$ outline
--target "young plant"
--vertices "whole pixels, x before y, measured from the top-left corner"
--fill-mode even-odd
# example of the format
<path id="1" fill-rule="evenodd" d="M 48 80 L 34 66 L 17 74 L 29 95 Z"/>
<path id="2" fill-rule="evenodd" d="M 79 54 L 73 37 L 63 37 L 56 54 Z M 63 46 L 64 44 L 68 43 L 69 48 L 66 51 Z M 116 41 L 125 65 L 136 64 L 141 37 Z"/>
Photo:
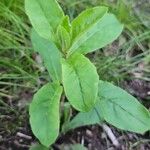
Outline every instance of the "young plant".
<path id="1" fill-rule="evenodd" d="M 66 96 L 72 107 L 81 112 L 68 124 L 68 128 L 79 127 L 77 126 L 98 123 L 102 121 L 105 121 L 121 129 L 139 133 L 143 133 L 150 129 L 150 112 L 143 106 L 132 96 L 123 90 L 110 83 L 100 80 L 95 67 L 85 55 L 86 54 L 102 48 L 116 39 L 121 33 L 123 29 L 123 25 L 118 21 L 114 15 L 108 12 L 108 8 L 103 6 L 99 6 L 85 10 L 70 23 L 69 17 L 63 13 L 63 11 L 56 0 L 25 0 L 25 6 L 26 12 L 33 26 L 33 28 L 31 37 L 34 49 L 40 54 L 51 78 L 52 82 L 50 82 L 45 85 L 35 94 L 29 110 L 31 127 L 34 134 L 44 146 L 48 147 L 53 143 L 54 143 L 59 134 L 60 128 L 60 103 L 61 95 Z"/>

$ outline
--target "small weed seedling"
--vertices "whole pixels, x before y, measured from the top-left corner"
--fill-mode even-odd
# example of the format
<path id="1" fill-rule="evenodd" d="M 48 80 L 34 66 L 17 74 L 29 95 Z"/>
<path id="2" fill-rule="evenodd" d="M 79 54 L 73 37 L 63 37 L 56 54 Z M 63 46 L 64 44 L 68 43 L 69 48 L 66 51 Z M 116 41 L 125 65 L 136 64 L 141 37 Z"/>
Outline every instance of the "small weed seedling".
<path id="1" fill-rule="evenodd" d="M 62 95 L 66 97 L 75 110 L 81 111 L 68 123 L 66 128 L 70 129 L 78 126 L 83 125 L 98 123 L 105 121 L 121 129 L 139 133 L 143 133 L 150 129 L 150 112 L 132 96 L 120 88 L 113 85 L 113 84 L 100 80 L 95 67 L 85 55 L 86 54 L 101 48 L 114 41 L 121 33 L 123 29 L 123 25 L 119 22 L 113 14 L 109 13 L 107 7 L 101 6 L 90 8 L 84 11 L 70 23 L 69 16 L 63 14 L 64 13 L 56 0 L 25 0 L 25 6 L 26 12 L 33 26 L 32 35 L 31 37 L 34 49 L 40 54 L 53 82 L 51 82 L 46 84 L 35 94 L 29 110 L 31 127 L 34 134 L 44 146 L 48 147 L 54 143 L 59 134 L 60 128 L 60 100 Z"/>

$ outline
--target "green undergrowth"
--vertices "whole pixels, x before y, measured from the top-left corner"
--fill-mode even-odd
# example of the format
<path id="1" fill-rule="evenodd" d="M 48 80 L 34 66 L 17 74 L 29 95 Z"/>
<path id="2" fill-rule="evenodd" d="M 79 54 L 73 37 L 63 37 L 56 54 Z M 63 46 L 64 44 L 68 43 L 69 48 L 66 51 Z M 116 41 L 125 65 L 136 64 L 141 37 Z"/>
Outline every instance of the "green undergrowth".
<path id="1" fill-rule="evenodd" d="M 26 116 L 26 111 L 23 107 L 28 105 L 28 101 L 24 104 L 24 100 L 30 100 L 30 92 L 33 93 L 40 84 L 40 80 L 36 77 L 41 74 L 41 67 L 33 58 L 35 57 L 32 52 L 31 44 L 29 38 L 30 26 L 24 12 L 24 5 L 23 1 L 17 0 L 12 0 L 8 1 L 2 0 L 0 2 L 0 61 L 0 123 L 0 131 L 3 131 L 5 135 L 14 133 L 17 129 L 17 127 L 22 125 Z M 41 76 L 47 75 L 44 72 Z M 9 123 L 13 120 L 13 124 Z M 31 91 L 29 92 L 26 94 L 27 91 Z"/>
<path id="2" fill-rule="evenodd" d="M 28 22 L 27 18 L 24 13 L 24 9 L 23 7 L 24 3 L 18 0 L 14 0 L 14 1 L 11 0 L 10 3 L 3 1 L 0 2 L 0 19 L 1 17 L 0 24 L 0 71 L 0 84 L 1 88 L 0 93 L 3 97 L 18 97 L 17 93 L 27 88 L 32 90 L 36 88 L 36 84 L 38 79 L 37 76 L 40 72 L 41 67 L 33 58 L 37 56 L 32 54 L 33 53 L 31 45 L 29 38 L 30 30 L 30 26 Z"/>

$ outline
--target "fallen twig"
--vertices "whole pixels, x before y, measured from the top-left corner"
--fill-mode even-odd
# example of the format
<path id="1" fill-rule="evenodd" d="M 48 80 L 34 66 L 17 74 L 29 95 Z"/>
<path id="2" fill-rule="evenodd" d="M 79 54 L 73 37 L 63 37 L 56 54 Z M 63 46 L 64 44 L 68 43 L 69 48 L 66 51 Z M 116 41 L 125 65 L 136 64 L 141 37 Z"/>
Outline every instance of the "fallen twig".
<path id="1" fill-rule="evenodd" d="M 18 133 L 16 135 L 20 137 L 25 139 L 30 140 L 32 139 L 32 137 L 24 134 L 20 132 L 16 132 Z"/>
<path id="2" fill-rule="evenodd" d="M 103 129 L 106 133 L 109 138 L 113 144 L 114 146 L 119 147 L 120 145 L 117 139 L 110 128 L 110 127 L 105 124 L 102 124 L 102 127 Z"/>

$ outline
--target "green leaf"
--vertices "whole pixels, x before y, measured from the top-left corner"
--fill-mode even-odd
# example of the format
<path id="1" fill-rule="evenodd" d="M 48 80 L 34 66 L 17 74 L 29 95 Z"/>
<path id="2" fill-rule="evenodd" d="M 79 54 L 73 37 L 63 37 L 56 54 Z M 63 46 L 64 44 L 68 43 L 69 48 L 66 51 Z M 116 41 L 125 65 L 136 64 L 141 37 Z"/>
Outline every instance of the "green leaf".
<path id="1" fill-rule="evenodd" d="M 85 57 L 81 54 L 76 54 L 70 56 L 67 60 L 63 60 L 62 63 L 62 74 L 64 89 L 67 97 L 72 106 L 76 109 L 80 111 L 87 111 L 91 110 L 94 106 L 96 101 L 98 90 L 98 86 L 99 78 L 94 65 Z"/>
<path id="2" fill-rule="evenodd" d="M 37 144 L 35 144 L 31 146 L 29 150 L 50 150 L 48 148 L 43 146 L 44 145 Z"/>
<path id="3" fill-rule="evenodd" d="M 34 48 L 41 56 L 44 62 L 45 66 L 47 69 L 50 75 L 54 81 L 61 81 L 61 71 L 62 73 L 61 69 L 60 54 L 59 50 L 57 48 L 54 43 L 41 37 L 33 30 L 32 31 L 32 36 L 31 34 L 32 43 Z"/>
<path id="4" fill-rule="evenodd" d="M 68 49 L 70 45 L 70 36 L 68 32 L 67 31 L 63 26 L 59 25 L 58 29 L 57 30 L 57 38 L 58 40 L 57 41 L 60 48 L 63 53 L 67 53 L 66 52 Z"/>
<path id="5" fill-rule="evenodd" d="M 96 105 L 91 111 L 87 112 L 81 112 L 76 115 L 70 122 L 67 122 L 69 123 L 65 125 L 63 129 L 65 133 L 66 132 L 69 130 L 84 126 L 90 125 L 99 124 L 103 121 L 101 115 L 97 110 Z"/>
<path id="6" fill-rule="evenodd" d="M 60 122 L 59 109 L 60 98 L 62 93 L 62 87 L 57 84 L 53 83 L 49 84 L 47 84 L 40 89 L 34 96 L 33 100 L 30 106 L 29 112 L 30 116 L 30 122 L 32 130 L 34 134 L 44 146 L 48 147 L 49 146 L 53 143 L 54 143 L 59 133 L 59 126 Z"/>
<path id="7" fill-rule="evenodd" d="M 69 55 L 75 52 L 75 51 L 79 52 L 83 54 L 94 51 L 107 45 L 114 41 L 121 33 L 123 29 L 123 25 L 119 22 L 113 14 L 111 14 L 107 13 L 107 8 L 105 7 L 94 7 L 96 8 L 89 9 L 85 11 L 75 19 L 72 23 L 72 32 L 73 37 L 72 41 L 73 41 L 72 45 L 69 50 Z"/>
<path id="8" fill-rule="evenodd" d="M 44 38 L 49 39 L 53 39 L 53 32 L 55 32 L 57 27 L 59 24 L 61 20 L 64 15 L 63 11 L 62 10 L 56 0 L 44 0 L 44 3 L 43 0 L 25 0 L 25 8 L 27 15 L 28 15 L 31 22 L 34 28 L 38 34 Z"/>
<path id="9" fill-rule="evenodd" d="M 101 81 L 99 83 L 99 98 L 100 108 L 103 114 L 104 119 L 109 123 L 121 129 L 135 132 L 139 133 L 143 133 L 148 130 L 150 129 L 150 114 L 148 110 L 142 105 L 137 101 L 137 99 L 132 96 L 125 91 L 118 87 L 117 87 L 110 83 Z"/>

